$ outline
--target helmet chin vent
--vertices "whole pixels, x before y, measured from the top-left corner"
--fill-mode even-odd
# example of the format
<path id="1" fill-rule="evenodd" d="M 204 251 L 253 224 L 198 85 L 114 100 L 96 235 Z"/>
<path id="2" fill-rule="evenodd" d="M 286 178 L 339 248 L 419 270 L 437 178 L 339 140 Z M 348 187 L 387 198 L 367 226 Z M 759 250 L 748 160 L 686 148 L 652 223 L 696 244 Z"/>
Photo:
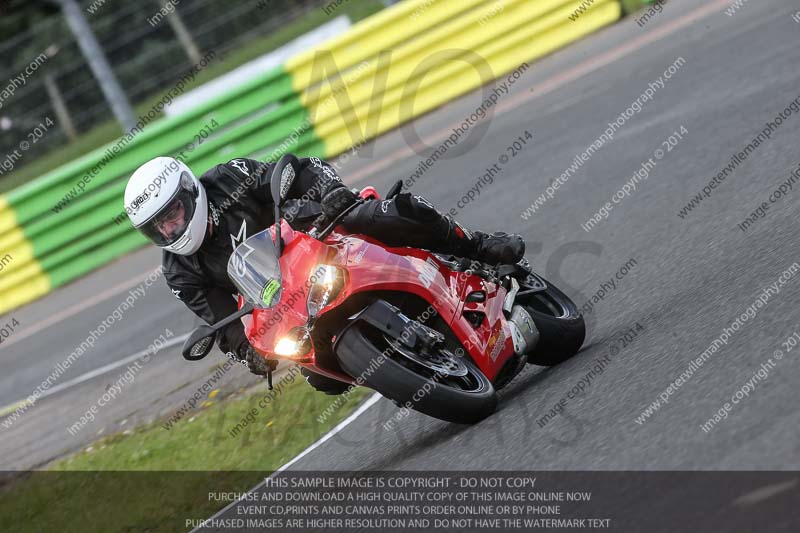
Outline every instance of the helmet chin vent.
<path id="1" fill-rule="evenodd" d="M 178 239 L 172 246 L 176 252 L 180 250 L 188 244 L 189 245 L 191 238 L 188 230 L 183 236 Z"/>

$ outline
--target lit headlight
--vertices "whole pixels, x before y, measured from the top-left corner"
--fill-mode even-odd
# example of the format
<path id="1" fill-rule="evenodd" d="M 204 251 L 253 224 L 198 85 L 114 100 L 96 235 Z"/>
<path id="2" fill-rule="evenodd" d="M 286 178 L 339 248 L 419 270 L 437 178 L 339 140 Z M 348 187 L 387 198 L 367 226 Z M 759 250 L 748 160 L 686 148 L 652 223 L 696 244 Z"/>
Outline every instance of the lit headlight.
<path id="1" fill-rule="evenodd" d="M 313 271 L 309 280 L 311 284 L 307 301 L 307 308 L 310 319 L 316 317 L 323 308 L 336 298 L 343 285 L 343 274 L 341 270 L 336 267 L 328 265 L 318 265 Z"/>
<path id="2" fill-rule="evenodd" d="M 287 336 L 279 339 L 273 351 L 276 355 L 289 358 L 297 358 L 306 355 L 310 350 L 311 346 L 309 338 L 308 331 L 302 327 L 292 329 Z"/>
<path id="3" fill-rule="evenodd" d="M 299 343 L 287 337 L 283 337 L 285 338 L 280 339 L 274 349 L 276 354 L 281 356 L 290 357 L 296 354 L 299 349 Z"/>

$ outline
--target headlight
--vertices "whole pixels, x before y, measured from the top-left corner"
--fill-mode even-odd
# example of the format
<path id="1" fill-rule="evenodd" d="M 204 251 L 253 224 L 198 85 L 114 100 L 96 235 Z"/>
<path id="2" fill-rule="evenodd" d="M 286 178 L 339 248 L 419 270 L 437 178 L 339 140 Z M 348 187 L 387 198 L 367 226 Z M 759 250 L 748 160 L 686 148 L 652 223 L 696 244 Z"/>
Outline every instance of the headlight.
<path id="1" fill-rule="evenodd" d="M 310 351 L 311 347 L 308 331 L 303 327 L 298 327 L 291 330 L 287 336 L 279 339 L 273 351 L 277 355 L 289 358 L 300 358 L 305 355 Z"/>
<path id="2" fill-rule="evenodd" d="M 287 337 L 283 337 L 285 338 L 280 339 L 274 349 L 276 354 L 281 356 L 290 357 L 296 354 L 299 348 L 299 346 L 297 342 Z"/>
<path id="3" fill-rule="evenodd" d="M 336 298 L 343 285 L 343 273 L 339 268 L 328 265 L 318 265 L 311 274 L 309 281 L 311 282 L 309 293 L 307 300 L 307 309 L 310 318 L 315 318 L 323 308 Z"/>

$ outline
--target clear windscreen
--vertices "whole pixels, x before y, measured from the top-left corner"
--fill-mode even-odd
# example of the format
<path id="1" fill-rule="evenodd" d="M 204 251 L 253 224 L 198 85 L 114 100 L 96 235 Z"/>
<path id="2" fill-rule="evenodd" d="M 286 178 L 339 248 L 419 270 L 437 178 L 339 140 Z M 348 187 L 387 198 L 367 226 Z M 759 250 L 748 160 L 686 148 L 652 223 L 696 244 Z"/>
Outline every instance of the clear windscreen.
<path id="1" fill-rule="evenodd" d="M 252 236 L 237 247 L 228 262 L 227 271 L 229 277 L 244 298 L 258 308 L 271 308 L 280 301 L 281 292 L 281 280 L 279 259 L 272 237 L 268 229 Z"/>

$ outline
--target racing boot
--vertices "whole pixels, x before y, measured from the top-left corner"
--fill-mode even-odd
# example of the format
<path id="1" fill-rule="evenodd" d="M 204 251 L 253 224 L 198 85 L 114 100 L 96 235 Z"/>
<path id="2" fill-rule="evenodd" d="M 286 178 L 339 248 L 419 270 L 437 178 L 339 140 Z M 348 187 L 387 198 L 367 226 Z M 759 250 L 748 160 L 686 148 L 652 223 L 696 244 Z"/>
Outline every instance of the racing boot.
<path id="1" fill-rule="evenodd" d="M 451 217 L 445 216 L 448 225 L 446 240 L 450 253 L 493 265 L 517 263 L 523 259 L 525 250 L 525 243 L 520 235 L 497 232 L 489 234 L 478 231 L 469 231 Z"/>
<path id="2" fill-rule="evenodd" d="M 343 382 L 329 378 L 301 367 L 300 373 L 305 377 L 307 383 L 316 390 L 328 395 L 339 395 L 343 394 L 353 387 L 353 386 Z"/>

